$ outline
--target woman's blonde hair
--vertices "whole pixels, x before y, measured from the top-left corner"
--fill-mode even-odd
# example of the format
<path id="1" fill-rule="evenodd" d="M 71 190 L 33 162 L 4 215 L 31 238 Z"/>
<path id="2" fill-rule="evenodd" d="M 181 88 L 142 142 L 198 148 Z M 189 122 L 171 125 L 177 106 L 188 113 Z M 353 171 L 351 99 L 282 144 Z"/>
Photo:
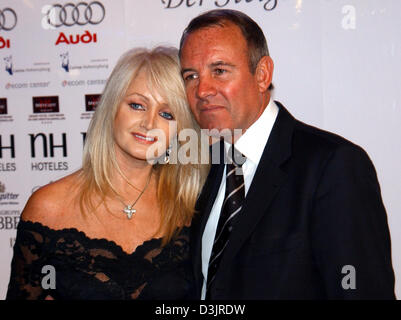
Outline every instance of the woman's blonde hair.
<path id="1" fill-rule="evenodd" d="M 113 185 L 111 175 L 117 171 L 124 176 L 118 165 L 115 154 L 115 144 L 113 134 L 113 127 L 116 114 L 130 84 L 140 72 L 144 71 L 147 76 L 149 88 L 157 92 L 166 100 L 177 122 L 177 133 L 186 128 L 192 128 L 196 130 L 200 139 L 200 130 L 189 110 L 185 94 L 185 88 L 181 75 L 177 49 L 166 47 L 157 47 L 151 50 L 141 48 L 128 51 L 119 59 L 108 80 L 87 132 L 83 154 L 83 160 L 81 176 L 83 180 L 80 197 L 80 207 L 82 212 L 94 211 L 99 204 L 94 204 L 93 195 L 97 195 L 103 200 L 117 191 Z M 157 174 L 157 197 L 161 214 L 161 221 L 159 230 L 163 235 L 163 245 L 170 241 L 173 236 L 185 225 L 189 224 L 192 218 L 196 201 L 205 180 L 209 167 L 201 164 L 181 164 L 178 160 L 178 164 L 160 164 L 154 165 L 154 169 Z M 198 139 L 197 144 L 198 155 L 200 155 L 200 143 Z M 180 145 L 179 140 L 175 147 Z"/>

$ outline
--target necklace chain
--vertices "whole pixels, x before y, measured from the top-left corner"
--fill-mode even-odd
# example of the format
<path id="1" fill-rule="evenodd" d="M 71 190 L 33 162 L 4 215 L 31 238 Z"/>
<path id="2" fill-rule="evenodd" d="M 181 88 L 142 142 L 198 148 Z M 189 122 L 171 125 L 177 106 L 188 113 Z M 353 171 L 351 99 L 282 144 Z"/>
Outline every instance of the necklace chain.
<path id="1" fill-rule="evenodd" d="M 122 211 L 126 214 L 128 219 L 131 219 L 133 214 L 137 211 L 133 208 L 134 206 L 139 200 L 147 188 L 149 184 L 152 173 L 152 170 L 147 180 L 147 182 L 145 186 L 138 196 L 134 202 L 130 205 L 125 204 L 121 198 L 121 197 L 118 196 L 118 197 L 120 201 L 124 206 L 124 208 Z M 132 186 L 129 182 L 127 180 L 128 184 Z M 137 188 L 136 188 L 134 189 L 141 190 Z"/>
<path id="2" fill-rule="evenodd" d="M 120 175 L 127 183 L 129 185 L 133 188 L 136 189 L 136 190 L 141 192 L 141 189 L 138 188 L 132 184 L 124 174 L 121 173 L 123 172 L 118 171 Z"/>

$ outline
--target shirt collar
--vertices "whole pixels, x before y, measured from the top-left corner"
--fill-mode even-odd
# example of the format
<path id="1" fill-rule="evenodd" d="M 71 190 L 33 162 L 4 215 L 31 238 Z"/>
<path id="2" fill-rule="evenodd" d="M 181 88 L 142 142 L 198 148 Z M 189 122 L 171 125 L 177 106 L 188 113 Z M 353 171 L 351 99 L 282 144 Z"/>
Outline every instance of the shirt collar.
<path id="1" fill-rule="evenodd" d="M 234 144 L 235 148 L 240 152 L 248 159 L 257 165 L 259 162 L 278 114 L 279 109 L 275 102 L 271 99 L 263 112 L 260 116 L 245 132 Z M 225 141 L 225 147 L 227 153 L 230 145 Z"/>

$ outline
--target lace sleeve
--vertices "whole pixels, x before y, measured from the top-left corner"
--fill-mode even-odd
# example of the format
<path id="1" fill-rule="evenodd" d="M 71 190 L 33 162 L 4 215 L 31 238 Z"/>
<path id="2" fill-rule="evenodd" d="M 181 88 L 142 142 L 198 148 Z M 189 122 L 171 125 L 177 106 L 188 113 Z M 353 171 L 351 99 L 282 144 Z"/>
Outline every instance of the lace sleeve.
<path id="1" fill-rule="evenodd" d="M 48 290 L 44 290 L 41 285 L 42 275 L 42 267 L 47 264 L 44 262 L 46 244 L 50 241 L 48 237 L 35 231 L 23 228 L 24 224 L 21 221 L 18 227 L 16 240 L 14 248 L 13 258 L 11 264 L 11 274 L 6 299 L 9 300 L 23 299 L 32 300 L 49 298 L 48 295 Z"/>

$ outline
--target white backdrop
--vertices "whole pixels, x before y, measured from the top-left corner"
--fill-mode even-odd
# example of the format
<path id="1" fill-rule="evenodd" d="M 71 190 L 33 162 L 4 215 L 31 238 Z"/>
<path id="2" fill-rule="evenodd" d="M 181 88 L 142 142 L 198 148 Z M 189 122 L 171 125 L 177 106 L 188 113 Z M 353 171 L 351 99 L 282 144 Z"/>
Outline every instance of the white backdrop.
<path id="1" fill-rule="evenodd" d="M 397 0 L 153 0 L 104 0 L 91 2 L 91 11 L 78 1 L 16 0 L 0 0 L 0 266 L 0 298 L 4 299 L 6 293 L 16 229 L 20 214 L 28 198 L 35 189 L 78 169 L 81 162 L 83 136 L 93 112 L 92 107 L 102 90 L 104 83 L 120 55 L 129 48 L 139 46 L 151 47 L 162 44 L 177 46 L 183 29 L 193 17 L 204 11 L 220 7 L 241 10 L 257 21 L 264 31 L 275 66 L 273 81 L 275 85 L 274 98 L 280 101 L 300 120 L 336 133 L 362 146 L 372 158 L 376 168 L 388 217 L 392 241 L 393 264 L 397 281 L 401 275 L 401 237 L 398 231 L 401 225 L 400 209 L 401 173 L 399 162 L 401 158 L 401 135 L 398 129 L 401 125 L 401 1 Z M 60 7 L 69 3 L 77 5 L 76 11 L 70 6 L 59 16 Z M 396 282 L 396 296 L 401 297 L 401 284 Z M 73 17 L 82 25 L 66 26 L 73 23 Z"/>

